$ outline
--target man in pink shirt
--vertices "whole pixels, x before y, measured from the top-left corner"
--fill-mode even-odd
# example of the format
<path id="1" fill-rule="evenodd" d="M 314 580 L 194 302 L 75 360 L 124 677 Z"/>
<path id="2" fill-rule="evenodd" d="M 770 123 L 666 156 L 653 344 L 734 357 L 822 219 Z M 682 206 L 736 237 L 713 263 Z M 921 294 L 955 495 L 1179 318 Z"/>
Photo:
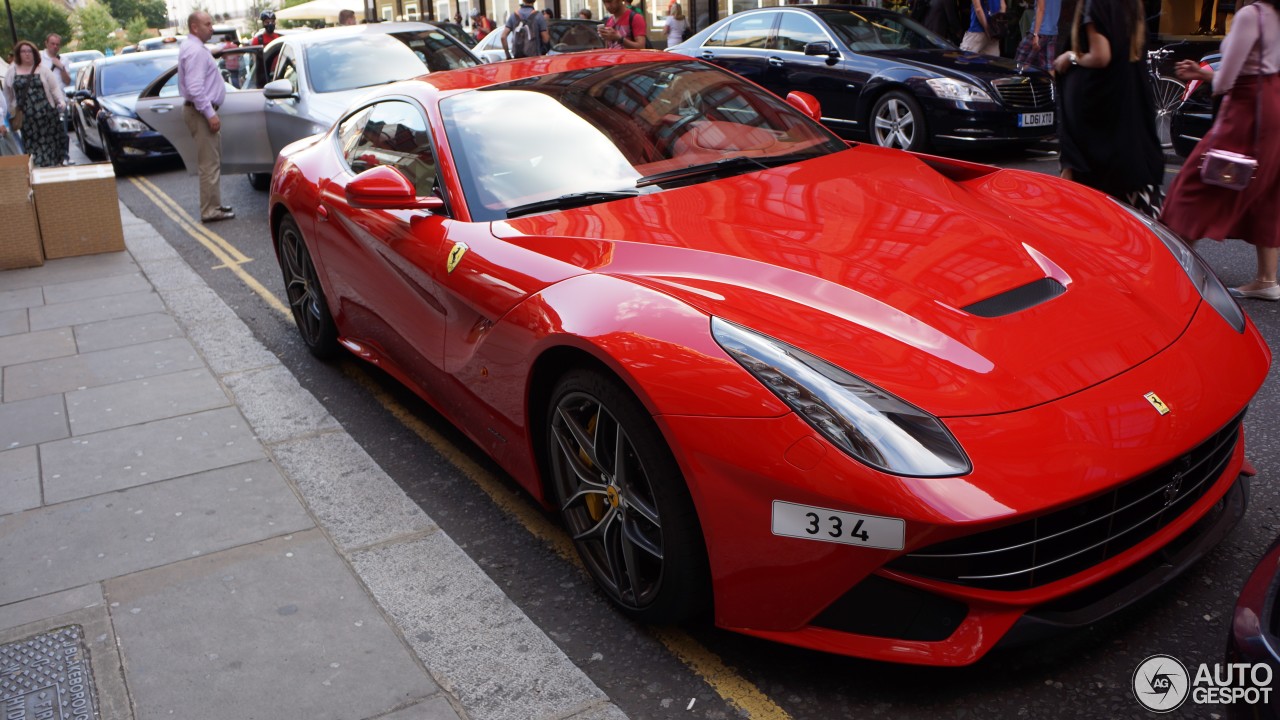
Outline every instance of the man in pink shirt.
<path id="1" fill-rule="evenodd" d="M 221 121 L 216 112 L 225 99 L 225 85 L 215 60 L 205 43 L 211 39 L 213 32 L 212 18 L 207 12 L 195 11 L 188 17 L 189 34 L 180 47 L 178 65 L 179 93 L 184 98 L 183 118 L 197 146 L 200 187 L 201 220 L 206 223 L 235 218 L 232 208 L 221 205 L 220 186 L 221 154 L 220 137 Z"/>

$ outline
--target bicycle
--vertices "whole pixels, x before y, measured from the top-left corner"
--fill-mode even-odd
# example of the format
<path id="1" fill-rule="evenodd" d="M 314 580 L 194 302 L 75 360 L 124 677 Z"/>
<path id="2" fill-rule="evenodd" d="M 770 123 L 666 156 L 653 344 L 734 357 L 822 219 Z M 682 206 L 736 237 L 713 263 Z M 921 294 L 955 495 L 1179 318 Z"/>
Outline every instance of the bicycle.
<path id="1" fill-rule="evenodd" d="M 1147 51 L 1147 68 L 1152 87 L 1155 104 L 1157 129 L 1161 147 L 1172 147 L 1171 125 L 1172 115 L 1184 98 L 1186 85 L 1175 78 L 1160 74 L 1159 69 L 1161 63 L 1174 52 L 1175 44 Z"/>

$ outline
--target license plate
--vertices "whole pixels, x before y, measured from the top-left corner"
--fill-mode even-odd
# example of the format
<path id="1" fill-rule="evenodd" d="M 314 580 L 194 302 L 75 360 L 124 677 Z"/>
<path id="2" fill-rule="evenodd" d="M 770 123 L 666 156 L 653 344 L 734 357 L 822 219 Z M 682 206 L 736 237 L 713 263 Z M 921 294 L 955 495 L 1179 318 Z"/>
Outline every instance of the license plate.
<path id="1" fill-rule="evenodd" d="M 1018 115 L 1018 127 L 1036 127 L 1054 125 L 1054 112 L 1044 112 L 1042 113 L 1024 113 Z"/>
<path id="2" fill-rule="evenodd" d="M 772 509 L 772 531 L 776 535 L 875 548 L 901 550 L 904 546 L 905 522 L 901 519 L 851 513 L 775 500 Z"/>

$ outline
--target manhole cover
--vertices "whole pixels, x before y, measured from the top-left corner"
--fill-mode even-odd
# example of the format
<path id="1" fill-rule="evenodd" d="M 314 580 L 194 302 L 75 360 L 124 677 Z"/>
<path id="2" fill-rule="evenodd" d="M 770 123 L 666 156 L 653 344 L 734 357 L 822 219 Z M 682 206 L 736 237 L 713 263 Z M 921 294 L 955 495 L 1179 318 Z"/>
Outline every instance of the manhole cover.
<path id="1" fill-rule="evenodd" d="M 0 646 L 0 716 L 7 720 L 92 720 L 97 718 L 95 692 L 87 653 L 83 641 L 83 629 L 79 626 L 69 626 Z"/>

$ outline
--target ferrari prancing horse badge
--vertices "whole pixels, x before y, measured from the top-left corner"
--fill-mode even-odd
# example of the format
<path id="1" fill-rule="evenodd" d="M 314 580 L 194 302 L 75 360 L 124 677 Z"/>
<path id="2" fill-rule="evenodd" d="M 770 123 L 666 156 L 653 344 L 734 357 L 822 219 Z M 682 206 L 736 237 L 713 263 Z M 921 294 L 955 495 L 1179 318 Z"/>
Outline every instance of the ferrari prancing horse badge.
<path id="1" fill-rule="evenodd" d="M 1150 392 L 1144 395 L 1145 399 L 1154 407 L 1161 416 L 1168 414 L 1170 412 L 1170 408 L 1161 400 L 1157 394 L 1153 392 Z"/>
<path id="2" fill-rule="evenodd" d="M 458 242 L 452 247 L 447 260 L 447 272 L 452 273 L 468 250 L 468 246 L 464 243 Z"/>

